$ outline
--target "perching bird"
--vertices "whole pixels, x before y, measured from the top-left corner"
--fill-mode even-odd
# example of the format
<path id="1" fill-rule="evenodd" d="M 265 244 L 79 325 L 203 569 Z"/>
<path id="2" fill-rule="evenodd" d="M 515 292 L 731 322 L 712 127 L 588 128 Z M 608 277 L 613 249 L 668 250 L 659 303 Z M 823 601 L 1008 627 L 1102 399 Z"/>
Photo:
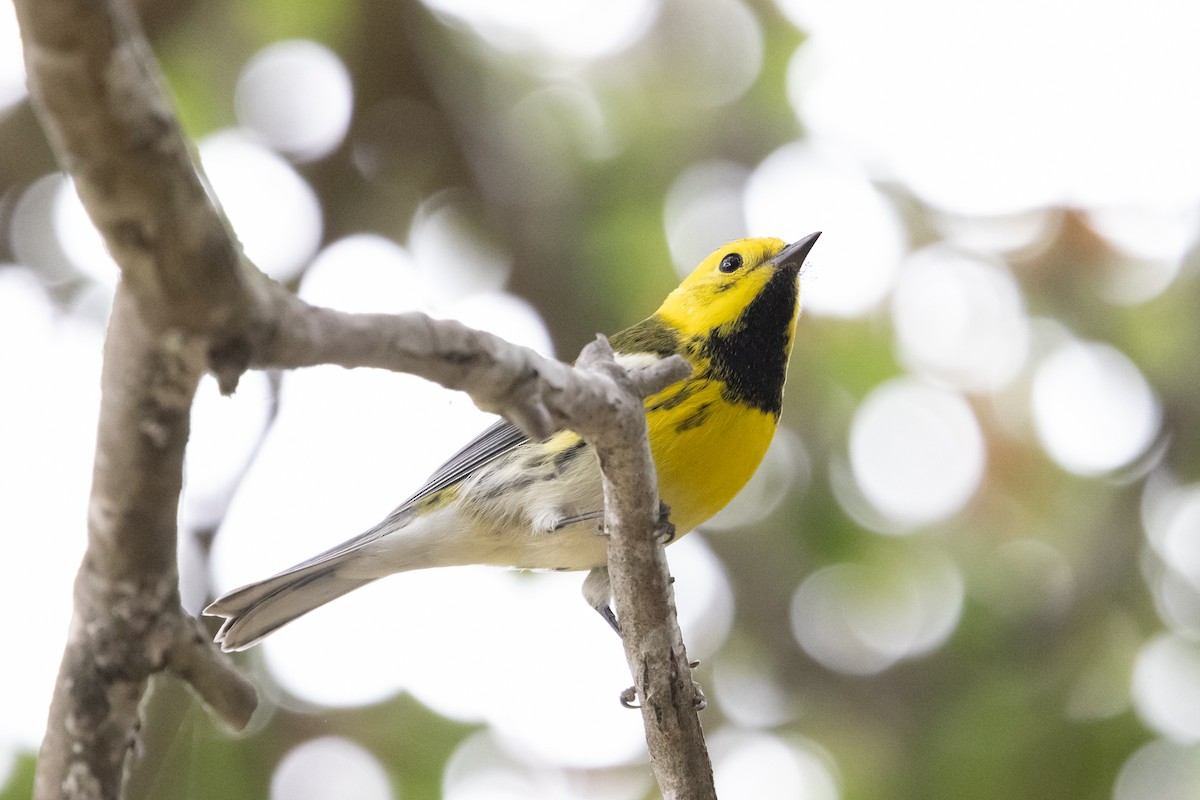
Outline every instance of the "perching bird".
<path id="1" fill-rule="evenodd" d="M 208 606 L 204 613 L 225 618 L 215 640 L 227 651 L 243 650 L 300 616 L 363 585 L 393 573 L 433 567 L 478 564 L 549 570 L 591 570 L 583 586 L 586 600 L 616 628 L 607 573 L 607 541 L 596 525 L 603 515 L 601 476 L 595 451 L 574 432 L 565 429 L 542 442 L 528 440 L 514 425 L 501 419 L 438 468 L 421 489 L 370 530 L 277 575 L 230 592 Z M 742 239 L 729 243 L 709 255 L 667 298 L 653 315 L 610 338 L 619 363 L 632 368 L 677 353 L 693 363 L 693 375 L 645 399 L 650 442 L 662 501 L 669 507 L 677 536 L 691 531 L 726 505 L 751 478 L 767 450 L 779 421 L 786 373 L 799 309 L 799 270 L 820 233 L 814 233 L 790 245 L 773 238 Z"/>

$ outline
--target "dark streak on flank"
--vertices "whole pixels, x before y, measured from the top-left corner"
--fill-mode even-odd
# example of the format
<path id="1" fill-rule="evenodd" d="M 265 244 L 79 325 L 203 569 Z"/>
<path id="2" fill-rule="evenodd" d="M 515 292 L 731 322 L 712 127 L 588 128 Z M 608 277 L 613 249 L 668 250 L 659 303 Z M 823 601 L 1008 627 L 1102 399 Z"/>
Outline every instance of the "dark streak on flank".
<path id="1" fill-rule="evenodd" d="M 677 407 L 690 398 L 700 386 L 700 382 L 688 379 L 665 390 L 671 392 L 667 396 L 651 405 L 647 408 L 648 412 L 667 410 Z"/>
<path id="2" fill-rule="evenodd" d="M 485 488 L 481 486 L 480 496 L 486 501 L 496 500 L 508 494 L 522 490 L 534 484 L 539 478 L 527 475 L 521 477 L 508 482 L 496 484 Z"/>
<path id="3" fill-rule="evenodd" d="M 553 476 L 557 477 L 561 476 L 571 462 L 583 452 L 587 445 L 582 439 L 580 439 L 568 447 L 560 451 L 553 456 Z"/>
<path id="4" fill-rule="evenodd" d="M 723 397 L 730 402 L 744 404 L 779 417 L 789 352 L 788 341 L 790 325 L 795 314 L 798 291 L 796 268 L 778 270 L 745 310 L 729 332 L 723 333 L 717 328 L 712 329 L 702 352 L 711 360 L 702 377 L 720 381 L 724 384 Z"/>
<path id="5" fill-rule="evenodd" d="M 708 418 L 712 403 L 710 402 L 700 404 L 689 416 L 678 422 L 675 428 L 675 432 L 679 433 L 696 428 L 703 424 Z"/>

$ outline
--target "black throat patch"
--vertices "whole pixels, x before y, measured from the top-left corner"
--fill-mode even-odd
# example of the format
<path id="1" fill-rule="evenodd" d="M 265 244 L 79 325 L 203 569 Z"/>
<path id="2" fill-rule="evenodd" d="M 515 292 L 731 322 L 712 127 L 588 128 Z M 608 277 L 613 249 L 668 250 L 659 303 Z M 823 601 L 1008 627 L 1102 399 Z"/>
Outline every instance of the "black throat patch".
<path id="1" fill-rule="evenodd" d="M 783 269 L 774 274 L 758 295 L 745 309 L 731 333 L 723 335 L 713 328 L 704 346 L 704 353 L 711 361 L 704 377 L 722 382 L 725 387 L 722 394 L 731 402 L 739 402 L 778 417 L 781 411 L 783 390 L 790 351 L 788 339 L 790 326 L 796 307 L 798 289 L 795 270 Z"/>

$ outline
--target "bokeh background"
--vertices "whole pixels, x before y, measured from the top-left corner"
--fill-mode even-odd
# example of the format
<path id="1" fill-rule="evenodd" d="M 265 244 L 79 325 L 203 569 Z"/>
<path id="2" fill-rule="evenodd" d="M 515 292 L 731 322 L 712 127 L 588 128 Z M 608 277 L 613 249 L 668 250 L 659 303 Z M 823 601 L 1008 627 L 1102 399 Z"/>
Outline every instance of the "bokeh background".
<path id="1" fill-rule="evenodd" d="M 146 29 L 209 178 L 251 258 L 313 302 L 354 310 L 423 311 L 464 321 L 569 360 L 596 331 L 614 331 L 646 315 L 705 252 L 735 236 L 824 234 L 802 276 L 804 303 L 780 432 L 759 475 L 727 511 L 669 550 L 686 638 L 711 704 L 703 714 L 722 798 L 1193 798 L 1200 795 L 1200 301 L 1196 244 L 1200 217 L 1200 6 L 1185 0 L 1012 0 L 1001 2 L 846 0 L 304 0 L 141 0 Z M 156 681 L 130 796 L 161 798 L 526 798 L 630 800 L 655 796 L 636 715 L 616 703 L 629 678 L 614 637 L 578 597 L 579 577 L 465 568 L 392 577 L 313 614 L 238 659 L 260 684 L 265 704 L 245 736 L 227 737 L 175 682 Z M 27 798 L 83 543 L 97 403 L 100 342 L 117 272 L 48 151 L 25 96 L 15 19 L 0 3 L 0 376 L 0 607 L 6 608 L 0 705 L 0 799 Z M 488 420 L 466 398 L 402 375 L 330 368 L 248 376 L 230 400 L 205 383 L 196 404 L 179 543 L 185 604 L 197 611 L 212 594 L 273 572 L 372 525 Z"/>

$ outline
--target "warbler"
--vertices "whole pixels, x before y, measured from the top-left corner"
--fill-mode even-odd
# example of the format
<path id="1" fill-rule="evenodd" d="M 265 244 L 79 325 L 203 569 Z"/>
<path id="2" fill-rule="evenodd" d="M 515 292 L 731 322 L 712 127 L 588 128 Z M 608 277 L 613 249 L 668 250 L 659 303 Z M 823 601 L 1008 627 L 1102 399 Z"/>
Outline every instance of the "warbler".
<path id="1" fill-rule="evenodd" d="M 597 523 L 604 516 L 600 465 L 592 447 L 571 430 L 562 430 L 544 441 L 531 441 L 510 422 L 499 420 L 450 458 L 421 488 L 372 529 L 279 574 L 225 594 L 206 608 L 205 614 L 225 618 L 215 639 L 225 651 L 244 650 L 298 617 L 365 584 L 393 573 L 433 567 L 482 564 L 538 570 L 591 570 L 582 587 L 585 598 L 617 631 L 607 571 L 607 541 Z M 751 478 L 768 449 L 780 417 L 784 385 L 799 309 L 799 270 L 820 234 L 816 232 L 792 244 L 773 238 L 738 239 L 714 251 L 670 294 L 654 314 L 609 339 L 620 364 L 631 368 L 678 353 L 692 362 L 692 375 L 645 399 L 649 441 L 655 463 L 661 500 L 669 509 L 677 537 L 691 531 L 726 505 Z"/>

